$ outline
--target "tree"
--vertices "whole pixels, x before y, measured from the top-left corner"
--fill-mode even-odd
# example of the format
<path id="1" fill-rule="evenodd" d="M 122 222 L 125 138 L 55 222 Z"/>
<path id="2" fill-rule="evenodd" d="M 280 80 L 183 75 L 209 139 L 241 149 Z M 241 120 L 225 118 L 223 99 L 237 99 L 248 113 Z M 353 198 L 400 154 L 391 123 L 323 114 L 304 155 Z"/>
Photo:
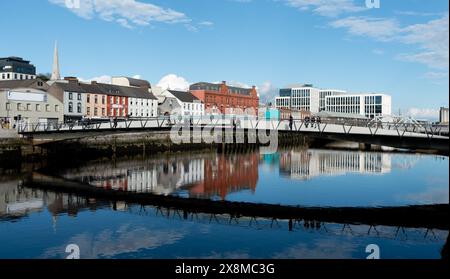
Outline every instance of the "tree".
<path id="1" fill-rule="evenodd" d="M 39 73 L 37 76 L 37 78 L 39 78 L 45 82 L 49 81 L 51 77 L 51 74 L 49 73 Z"/>

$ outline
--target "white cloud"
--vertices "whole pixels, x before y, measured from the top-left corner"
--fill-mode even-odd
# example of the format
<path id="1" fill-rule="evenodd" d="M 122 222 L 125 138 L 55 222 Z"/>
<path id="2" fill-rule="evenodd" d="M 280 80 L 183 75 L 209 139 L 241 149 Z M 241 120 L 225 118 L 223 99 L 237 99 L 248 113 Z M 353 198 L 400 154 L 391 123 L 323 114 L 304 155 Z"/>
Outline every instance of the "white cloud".
<path id="1" fill-rule="evenodd" d="M 421 108 L 409 108 L 406 114 L 411 117 L 415 119 L 422 119 L 437 120 L 439 117 L 439 109 Z"/>
<path id="2" fill-rule="evenodd" d="M 345 28 L 352 35 L 362 36 L 366 36 L 380 41 L 388 41 L 393 39 L 402 30 L 396 20 L 392 19 L 374 18 L 359 16 L 352 16 L 330 22 L 330 26 L 334 28 Z"/>
<path id="3" fill-rule="evenodd" d="M 93 81 L 95 81 L 99 83 L 111 84 L 112 77 L 108 75 L 100 75 L 102 76 L 94 77 L 89 79 L 79 78 L 80 81 L 89 83 Z"/>
<path id="4" fill-rule="evenodd" d="M 188 90 L 190 84 L 184 77 L 178 76 L 175 74 L 169 74 L 165 76 L 157 83 L 157 86 L 162 88 L 163 89 L 167 89 L 167 88 L 175 90 Z"/>
<path id="5" fill-rule="evenodd" d="M 270 81 L 265 81 L 262 85 L 258 86 L 258 92 L 260 96 L 260 103 L 267 103 L 271 102 L 274 103 L 274 100 L 276 96 L 278 96 L 279 89 L 273 85 Z"/>
<path id="6" fill-rule="evenodd" d="M 353 13 L 362 11 L 368 9 L 364 6 L 359 6 L 355 4 L 353 0 L 284 0 L 288 5 L 298 9 L 302 11 L 311 10 L 316 13 L 322 16 L 333 17 L 337 16 L 344 13 Z"/>
<path id="7" fill-rule="evenodd" d="M 408 45 L 415 45 L 420 49 L 414 53 L 404 53 L 397 55 L 397 59 L 404 61 L 417 62 L 425 65 L 430 68 L 444 70 L 448 73 L 449 63 L 449 17 L 447 13 L 446 15 L 438 19 L 432 20 L 423 24 L 416 24 L 403 27 L 394 19 L 362 17 L 349 17 L 333 21 L 329 24 L 334 28 L 342 28 L 346 29 L 350 35 L 365 36 L 380 41 L 393 41 Z"/>
<path id="8" fill-rule="evenodd" d="M 402 30 L 406 34 L 399 39 L 407 44 L 417 44 L 422 51 L 411 54 L 402 54 L 402 58 L 408 61 L 412 61 L 426 64 L 428 67 L 438 69 L 448 69 L 449 65 L 449 16 L 448 14 L 438 19 L 432 20 L 424 24 L 417 24 L 409 26 Z"/>
<path id="9" fill-rule="evenodd" d="M 203 21 L 199 23 L 199 25 L 204 26 L 210 27 L 214 25 L 214 23 L 210 21 Z"/>
<path id="10" fill-rule="evenodd" d="M 89 19 L 95 18 L 96 16 L 105 21 L 114 21 L 127 28 L 132 28 L 136 26 L 147 26 L 152 22 L 175 23 L 187 23 L 191 21 L 185 14 L 174 10 L 160 7 L 156 5 L 141 2 L 134 0 L 80 0 L 80 7 L 66 5 L 66 0 L 49 0 L 49 2 L 66 8 L 82 18 Z"/>

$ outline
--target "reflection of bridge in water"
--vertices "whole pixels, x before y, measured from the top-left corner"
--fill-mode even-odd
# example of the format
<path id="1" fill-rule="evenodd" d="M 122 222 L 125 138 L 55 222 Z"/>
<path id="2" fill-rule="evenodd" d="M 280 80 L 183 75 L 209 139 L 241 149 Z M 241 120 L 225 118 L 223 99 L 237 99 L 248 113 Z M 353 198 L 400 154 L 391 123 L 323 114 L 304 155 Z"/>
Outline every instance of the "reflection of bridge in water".
<path id="1" fill-rule="evenodd" d="M 228 214 L 232 218 L 245 216 L 290 220 L 291 224 L 295 220 L 314 220 L 322 222 L 365 224 L 373 226 L 393 226 L 417 228 L 422 227 L 448 230 L 448 204 L 389 207 L 312 207 L 288 206 L 269 204 L 259 204 L 243 202 L 217 201 L 208 199 L 186 198 L 170 195 L 166 196 L 149 193 L 118 191 L 96 187 L 76 181 L 72 181 L 61 178 L 47 176 L 34 172 L 32 176 L 27 180 L 25 186 L 38 189 L 62 192 L 79 196 L 116 201 L 171 208 L 176 208 L 187 212 L 208 213 L 217 215 Z"/>
<path id="2" fill-rule="evenodd" d="M 294 232 L 303 232 L 343 236 L 381 238 L 401 241 L 432 242 L 444 242 L 448 234 L 448 230 L 429 228 L 415 228 L 400 226 L 368 225 L 362 224 L 327 222 L 319 219 L 299 218 L 291 219 L 269 218 L 254 216 L 247 216 L 225 213 L 220 214 L 196 211 L 183 208 L 178 208 L 130 203 L 117 200 L 106 200 L 60 192 L 42 190 L 20 186 L 2 186 L 1 200 L 8 200 L 7 208 L 15 208 L 15 210 L 4 211 L 4 207 L 0 207 L 0 221 L 22 217 L 35 211 L 42 211 L 45 207 L 51 213 L 54 227 L 56 230 L 58 216 L 64 214 L 75 216 L 79 213 L 87 210 L 92 211 L 106 209 L 144 216 L 152 216 L 174 220 L 194 222 L 204 224 L 208 224 L 243 227 L 258 230 L 288 230 Z M 40 201 L 40 207 L 32 206 L 31 201 Z"/>

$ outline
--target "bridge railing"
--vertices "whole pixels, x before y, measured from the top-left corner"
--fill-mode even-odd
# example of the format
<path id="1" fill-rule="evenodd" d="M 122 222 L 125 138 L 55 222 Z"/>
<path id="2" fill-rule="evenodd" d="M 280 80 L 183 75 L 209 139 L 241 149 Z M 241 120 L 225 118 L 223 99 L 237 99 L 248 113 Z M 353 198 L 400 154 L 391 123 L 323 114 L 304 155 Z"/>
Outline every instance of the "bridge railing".
<path id="1" fill-rule="evenodd" d="M 212 115 L 196 116 L 175 117 L 165 116 L 146 118 L 113 119 L 95 120 L 85 120 L 74 122 L 23 123 L 18 126 L 18 132 L 22 134 L 43 132 L 66 131 L 102 130 L 119 129 L 134 129 L 159 128 L 170 127 L 176 124 L 184 124 L 192 126 L 203 126 L 208 125 L 226 127 L 232 127 L 244 129 L 263 129 L 286 130 L 294 130 L 298 131 L 303 128 L 313 128 L 322 133 L 329 124 L 343 126 L 343 131 L 349 131 L 354 127 L 361 127 L 368 128 L 371 134 L 375 135 L 380 129 L 396 131 L 399 136 L 403 135 L 407 132 L 425 134 L 429 137 L 443 134 L 448 135 L 448 125 L 419 125 L 415 123 L 407 123 L 359 120 L 349 119 L 348 120 L 311 118 L 286 120 L 259 118 L 252 116 L 235 116 L 219 117 Z"/>

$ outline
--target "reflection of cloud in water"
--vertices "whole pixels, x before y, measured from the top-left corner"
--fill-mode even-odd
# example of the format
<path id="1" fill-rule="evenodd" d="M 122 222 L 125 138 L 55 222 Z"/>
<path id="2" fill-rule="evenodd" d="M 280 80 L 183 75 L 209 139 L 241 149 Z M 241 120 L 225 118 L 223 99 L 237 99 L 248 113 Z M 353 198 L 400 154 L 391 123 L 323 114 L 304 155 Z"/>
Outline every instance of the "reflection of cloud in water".
<path id="1" fill-rule="evenodd" d="M 353 243 L 348 242 L 344 242 L 340 239 L 331 240 L 330 238 L 325 240 L 317 241 L 314 243 L 299 243 L 295 245 L 273 255 L 273 258 L 286 259 L 347 259 L 352 258 L 352 253 L 357 250 L 357 245 Z"/>
<path id="2" fill-rule="evenodd" d="M 173 244 L 184 237 L 184 232 L 169 230 L 151 230 L 141 227 L 133 228 L 128 225 L 123 225 L 114 232 L 109 229 L 104 230 L 95 236 L 90 233 L 85 233 L 79 234 L 69 239 L 64 246 L 58 247 L 53 247 L 47 250 L 42 256 L 42 258 L 66 258 L 65 250 L 66 244 L 77 244 L 80 248 L 80 254 L 81 258 L 110 258 L 125 253 L 131 253 L 143 249 L 153 249 L 161 246 Z"/>
<path id="3" fill-rule="evenodd" d="M 449 201 L 449 189 L 446 187 L 444 187 L 428 186 L 423 192 L 408 194 L 404 196 L 404 199 L 411 202 L 423 204 L 441 204 L 448 203 Z"/>

